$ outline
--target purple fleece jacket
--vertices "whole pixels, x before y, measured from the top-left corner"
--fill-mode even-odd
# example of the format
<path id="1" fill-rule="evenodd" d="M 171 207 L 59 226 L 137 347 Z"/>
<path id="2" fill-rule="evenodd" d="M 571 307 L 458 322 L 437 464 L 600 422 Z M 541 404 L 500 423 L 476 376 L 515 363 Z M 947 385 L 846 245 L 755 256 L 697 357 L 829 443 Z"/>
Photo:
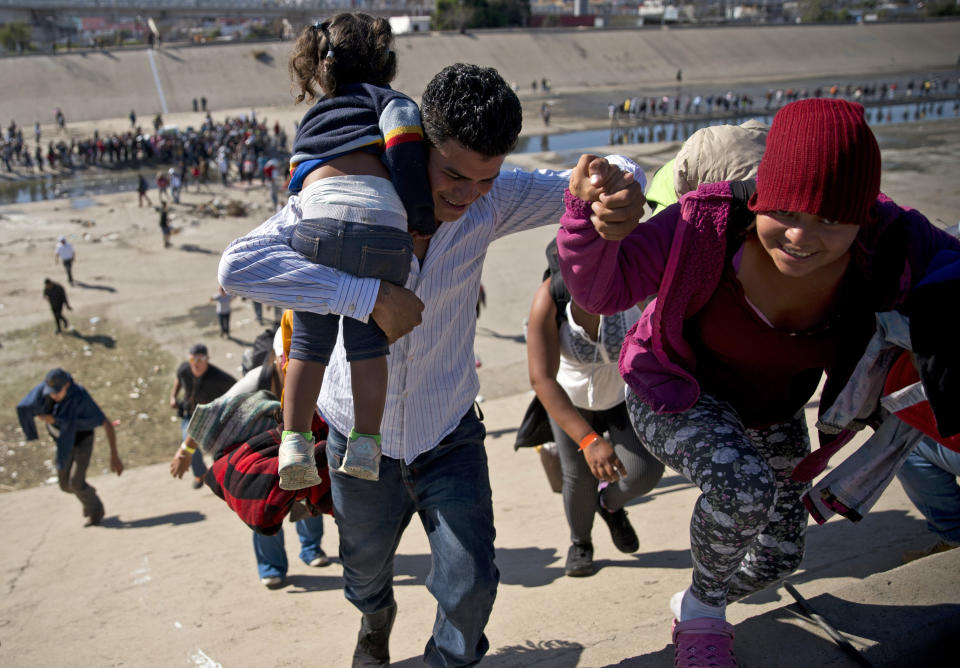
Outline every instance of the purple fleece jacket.
<path id="1" fill-rule="evenodd" d="M 727 256 L 728 223 L 743 228 L 743 222 L 731 223 L 730 213 L 735 204 L 728 182 L 705 184 L 635 229 L 626 239 L 616 243 L 600 238 L 589 219 L 591 206 L 566 191 L 566 209 L 557 238 L 562 274 L 574 300 L 590 312 L 612 314 L 656 295 L 645 307 L 642 316 L 626 336 L 620 358 L 620 374 L 639 398 L 659 413 L 680 413 L 694 406 L 701 391 L 694 374 L 696 359 L 692 348 L 683 336 L 684 321 L 705 306 L 719 283 Z M 848 319 L 855 325 L 844 329 L 843 358 L 829 374 L 821 408 L 826 408 L 845 383 L 873 331 L 873 313 L 899 306 L 916 277 L 923 276 L 928 262 L 942 248 L 960 249 L 960 242 L 932 225 L 916 211 L 903 209 L 881 194 L 877 201 L 876 222 L 861 229 L 851 255 L 856 280 L 850 280 L 852 290 L 870 293 L 851 295 L 861 311 Z"/>

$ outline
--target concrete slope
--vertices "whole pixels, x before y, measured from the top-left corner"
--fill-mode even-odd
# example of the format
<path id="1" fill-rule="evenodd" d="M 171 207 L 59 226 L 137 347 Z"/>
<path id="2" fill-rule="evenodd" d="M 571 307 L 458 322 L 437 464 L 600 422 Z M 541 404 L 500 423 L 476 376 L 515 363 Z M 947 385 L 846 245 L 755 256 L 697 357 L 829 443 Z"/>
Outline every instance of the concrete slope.
<path id="1" fill-rule="evenodd" d="M 610 30 L 480 31 L 465 35 L 454 33 L 400 36 L 396 42 L 401 64 L 396 87 L 418 97 L 429 80 L 443 66 L 460 61 L 493 66 L 527 92 L 531 81 L 549 78 L 557 89 L 630 85 L 656 87 L 674 85 L 676 70 L 682 68 L 684 84 L 785 80 L 810 76 L 867 77 L 893 73 L 952 68 L 956 61 L 960 21 L 852 26 L 793 26 Z M 292 43 L 273 43 L 167 47 L 156 54 L 156 79 L 145 49 L 0 58 L 0 77 L 6 93 L 0 101 L 0 119 L 14 119 L 19 123 L 50 122 L 55 106 L 64 109 L 68 122 L 125 116 L 133 107 L 142 118 L 163 109 L 155 80 L 159 80 L 169 111 L 188 111 L 194 98 L 205 96 L 214 110 L 271 105 L 292 101 L 286 65 Z"/>
<path id="2" fill-rule="evenodd" d="M 349 666 L 359 614 L 343 599 L 340 563 L 316 570 L 298 561 L 295 531 L 285 532 L 290 568 L 286 587 L 268 592 L 257 581 L 249 531 L 209 490 L 192 491 L 186 481 L 172 481 L 162 464 L 125 471 L 122 477 L 95 474 L 90 480 L 105 500 L 107 516 L 101 527 L 83 529 L 79 504 L 52 485 L 3 495 L 0 529 L 0 664 L 13 668 L 39 666 Z M 626 666 L 648 668 L 671 666 L 669 596 L 688 585 L 691 567 L 687 529 L 697 490 L 669 470 L 654 492 L 628 509 L 640 537 L 641 549 L 630 556 L 616 551 L 602 522 L 594 523 L 597 574 L 589 578 L 566 578 L 562 570 L 569 539 L 560 497 L 550 491 L 535 451 L 512 451 L 513 435 L 529 396 L 521 394 L 483 403 L 497 530 L 497 558 L 502 580 L 488 631 L 492 649 L 484 665 L 499 667 L 534 666 Z M 807 556 L 792 582 L 881 666 L 905 654 L 883 650 L 899 637 L 899 647 L 920 653 L 938 633 L 956 626 L 956 602 L 960 600 L 956 558 L 946 554 L 899 569 L 901 551 L 933 542 L 896 482 L 859 526 L 838 519 L 809 529 Z M 738 626 L 736 647 L 745 667 L 844 665 L 836 650 L 809 625 L 791 621 L 782 606 L 792 601 L 782 589 L 768 589 L 730 607 L 730 620 Z M 435 619 L 435 603 L 424 585 L 431 567 L 427 538 L 415 517 L 400 544 L 393 581 L 400 609 L 391 645 L 395 666 L 416 667 Z M 324 548 L 336 556 L 337 538 L 334 522 L 328 520 Z"/>
<path id="3" fill-rule="evenodd" d="M 888 572 L 872 574 L 863 580 L 807 599 L 811 610 L 831 623 L 872 665 L 907 668 L 917 666 L 948 666 L 957 663 L 948 641 L 960 632 L 960 549 L 909 563 Z M 747 620 L 737 625 L 737 635 L 751 640 L 737 643 L 738 659 L 742 667 L 775 665 L 779 668 L 839 667 L 855 665 L 845 652 L 794 603 Z"/>

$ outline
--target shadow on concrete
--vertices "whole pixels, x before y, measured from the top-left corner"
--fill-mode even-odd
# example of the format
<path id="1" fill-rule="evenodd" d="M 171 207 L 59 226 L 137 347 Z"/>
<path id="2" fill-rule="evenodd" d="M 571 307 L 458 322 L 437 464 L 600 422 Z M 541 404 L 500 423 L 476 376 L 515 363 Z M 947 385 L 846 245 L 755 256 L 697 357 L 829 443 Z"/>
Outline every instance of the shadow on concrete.
<path id="1" fill-rule="evenodd" d="M 672 668 L 674 665 L 674 654 L 672 644 L 666 646 L 661 650 L 657 652 L 635 657 L 628 658 L 621 661 L 616 664 L 608 664 L 602 668 Z"/>
<path id="2" fill-rule="evenodd" d="M 185 62 L 185 60 L 179 56 L 175 55 L 167 49 L 159 49 L 158 52 L 165 57 L 175 61 L 181 63 Z"/>
<path id="3" fill-rule="evenodd" d="M 75 329 L 74 329 L 69 332 L 75 338 L 81 339 L 88 344 L 93 345 L 101 345 L 106 348 L 111 349 L 115 348 L 116 344 L 116 341 L 113 336 L 100 334 L 90 335 L 86 335 L 81 333 Z"/>
<path id="4" fill-rule="evenodd" d="M 496 550 L 496 562 L 501 574 L 501 584 L 529 587 L 538 587 L 547 585 L 565 576 L 562 565 L 553 565 L 561 556 L 555 548 L 527 547 L 525 548 L 505 548 Z"/>
<path id="5" fill-rule="evenodd" d="M 613 566 L 629 568 L 667 568 L 688 569 L 692 568 L 692 561 L 690 549 L 676 550 L 663 550 L 647 552 L 643 551 L 644 547 L 641 542 L 641 551 L 630 555 L 626 555 L 620 560 L 599 560 L 594 562 L 598 569 L 604 566 Z"/>
<path id="6" fill-rule="evenodd" d="M 486 433 L 487 437 L 492 438 L 499 438 L 509 434 L 513 434 L 517 432 L 517 427 L 513 427 L 509 428 L 505 428 L 496 430 L 488 430 Z"/>
<path id="7" fill-rule="evenodd" d="M 808 601 L 814 611 L 825 618 L 839 631 L 856 645 L 868 645 L 860 654 L 874 666 L 940 666 L 955 665 L 956 655 L 950 653 L 949 637 L 960 631 L 960 604 L 910 605 L 868 604 L 846 601 L 829 594 L 822 594 Z M 782 668 L 797 668 L 815 665 L 855 665 L 836 644 L 824 637 L 814 622 L 801 613 L 794 604 L 743 621 L 735 627 L 738 638 L 776 638 L 775 642 L 735 644 L 735 651 L 742 665 L 762 665 L 764 655 L 773 645 L 794 650 L 780 654 L 777 664 Z"/>
<path id="8" fill-rule="evenodd" d="M 396 554 L 394 562 L 394 585 L 413 585 L 424 584 L 426 577 L 430 570 L 432 558 L 430 554 L 419 554 L 415 555 L 403 554 Z"/>
<path id="9" fill-rule="evenodd" d="M 194 244 L 181 244 L 179 248 L 184 251 L 189 252 L 199 253 L 211 255 L 220 255 L 220 252 L 203 248 Z"/>
<path id="10" fill-rule="evenodd" d="M 215 306 L 211 303 L 191 306 L 186 314 L 163 317 L 159 322 L 161 326 L 176 326 L 192 322 L 196 328 L 201 329 L 217 325 L 217 320 Z"/>
<path id="11" fill-rule="evenodd" d="M 163 525 L 181 525 L 203 521 L 207 518 L 203 513 L 196 511 L 183 511 L 134 520 L 125 521 L 116 516 L 105 517 L 98 526 L 106 528 L 117 529 L 148 528 Z"/>
<path id="12" fill-rule="evenodd" d="M 502 334 L 487 327 L 478 327 L 477 332 L 480 335 L 500 340 L 504 340 L 524 344 L 525 339 L 522 333 L 516 334 Z"/>
<path id="13" fill-rule="evenodd" d="M 345 584 L 341 575 L 299 575 L 289 575 L 280 589 L 287 589 L 286 593 L 296 595 L 316 592 L 321 591 L 332 591 L 341 590 Z"/>
<path id="14" fill-rule="evenodd" d="M 625 503 L 626 507 L 634 506 L 651 501 L 655 497 L 686 490 L 694 485 L 680 475 L 664 475 L 652 491 L 640 497 L 635 498 Z"/>
<path id="15" fill-rule="evenodd" d="M 226 337 L 227 339 L 244 347 L 253 347 L 253 341 L 248 341 L 237 337 L 232 335 Z"/>
<path id="16" fill-rule="evenodd" d="M 86 289 L 91 289 L 104 291 L 113 293 L 117 290 L 113 287 L 108 285 L 88 283 L 78 280 L 74 282 L 74 287 L 80 287 Z"/>
<path id="17" fill-rule="evenodd" d="M 486 655 L 482 665 L 505 668 L 517 666 L 541 666 L 555 668 L 572 668 L 579 665 L 580 656 L 584 648 L 581 644 L 564 640 L 554 639 L 553 640 L 529 641 L 525 644 L 497 648 L 494 653 Z"/>
<path id="18" fill-rule="evenodd" d="M 864 578 L 872 574 L 887 571 L 902 565 L 902 553 L 916 544 L 927 535 L 925 522 L 909 516 L 905 510 L 888 510 L 870 513 L 859 523 L 855 524 L 846 520 L 834 520 L 822 525 L 815 525 L 808 528 L 805 555 L 800 569 L 789 577 L 792 584 L 797 585 L 817 579 L 843 577 Z M 791 602 L 791 597 L 779 588 L 771 587 L 738 601 L 743 604 L 761 604 L 776 601 Z"/>
<path id="19" fill-rule="evenodd" d="M 523 645 L 508 646 L 497 648 L 486 655 L 482 662 L 485 667 L 514 668 L 518 666 L 533 667 L 539 666 L 553 668 L 573 668 L 577 666 L 584 647 L 580 644 L 563 640 L 545 640 L 536 642 L 530 641 Z M 422 656 L 419 655 L 390 663 L 392 668 L 418 668 L 423 666 Z"/>
<path id="20" fill-rule="evenodd" d="M 501 584 L 528 587 L 541 587 L 565 577 L 561 554 L 555 549 L 530 547 L 517 549 L 498 549 L 496 560 L 501 573 Z M 594 574 L 607 567 L 627 569 L 660 568 L 692 569 L 692 561 L 689 550 L 663 550 L 648 553 L 642 552 L 629 555 L 625 554 L 619 559 L 598 559 L 594 561 Z"/>

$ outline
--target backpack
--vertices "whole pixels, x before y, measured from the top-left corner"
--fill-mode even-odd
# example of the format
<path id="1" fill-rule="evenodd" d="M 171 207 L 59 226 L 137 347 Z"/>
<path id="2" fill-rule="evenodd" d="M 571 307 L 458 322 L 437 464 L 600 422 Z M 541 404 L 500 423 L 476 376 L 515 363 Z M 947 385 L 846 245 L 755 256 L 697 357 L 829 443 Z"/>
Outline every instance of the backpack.
<path id="1" fill-rule="evenodd" d="M 553 436 L 547 412 L 538 398 L 535 394 L 522 419 L 517 432 L 514 447 L 515 451 L 521 447 L 534 447 L 553 440 Z M 556 239 L 553 239 L 546 248 L 547 268 L 544 272 L 542 280 L 550 280 L 549 291 L 556 307 L 556 313 L 555 317 L 558 330 L 566 318 L 566 309 L 571 297 L 561 275 Z"/>
<path id="2" fill-rule="evenodd" d="M 273 345 L 275 334 L 274 330 L 267 328 L 260 334 L 255 339 L 251 347 L 244 350 L 241 363 L 243 375 L 252 369 L 262 365 L 267 357 L 268 353 L 273 349 Z"/>
<path id="3" fill-rule="evenodd" d="M 546 248 L 546 254 L 548 266 L 543 275 L 542 280 L 550 279 L 549 292 L 556 307 L 556 321 L 558 329 L 566 319 L 566 309 L 571 297 L 568 289 L 563 280 L 561 273 L 556 239 L 553 239 Z"/>

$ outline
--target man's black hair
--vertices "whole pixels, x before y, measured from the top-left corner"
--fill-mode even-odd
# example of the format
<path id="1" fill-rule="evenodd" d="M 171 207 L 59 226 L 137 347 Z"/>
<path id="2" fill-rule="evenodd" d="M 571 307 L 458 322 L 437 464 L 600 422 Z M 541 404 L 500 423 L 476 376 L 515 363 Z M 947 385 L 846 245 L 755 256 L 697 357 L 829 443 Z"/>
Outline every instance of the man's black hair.
<path id="1" fill-rule="evenodd" d="M 429 142 L 436 147 L 451 138 L 468 149 L 489 157 L 506 155 L 515 148 L 522 124 L 522 109 L 519 99 L 507 83 L 494 68 L 458 63 L 445 68 L 432 79 L 422 97 L 421 111 L 425 133 Z"/>

